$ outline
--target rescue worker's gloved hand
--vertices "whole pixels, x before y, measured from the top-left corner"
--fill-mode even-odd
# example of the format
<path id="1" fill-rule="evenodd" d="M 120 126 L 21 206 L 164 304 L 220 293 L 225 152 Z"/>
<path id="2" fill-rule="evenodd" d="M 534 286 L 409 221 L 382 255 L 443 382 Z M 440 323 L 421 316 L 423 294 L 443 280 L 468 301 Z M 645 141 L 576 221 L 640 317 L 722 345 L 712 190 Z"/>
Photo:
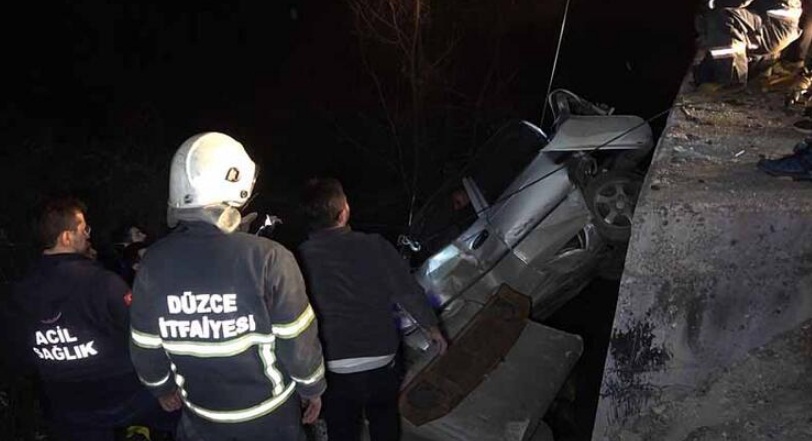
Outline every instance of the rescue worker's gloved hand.
<path id="1" fill-rule="evenodd" d="M 438 354 L 441 355 L 445 354 L 448 346 L 448 342 L 447 341 L 440 330 L 437 326 L 433 326 L 427 330 L 429 337 L 434 345 L 437 345 L 438 349 Z"/>
<path id="2" fill-rule="evenodd" d="M 317 420 L 320 413 L 321 407 L 322 405 L 321 396 L 310 398 L 304 398 L 302 402 L 304 409 L 302 419 L 302 424 L 313 424 Z"/>

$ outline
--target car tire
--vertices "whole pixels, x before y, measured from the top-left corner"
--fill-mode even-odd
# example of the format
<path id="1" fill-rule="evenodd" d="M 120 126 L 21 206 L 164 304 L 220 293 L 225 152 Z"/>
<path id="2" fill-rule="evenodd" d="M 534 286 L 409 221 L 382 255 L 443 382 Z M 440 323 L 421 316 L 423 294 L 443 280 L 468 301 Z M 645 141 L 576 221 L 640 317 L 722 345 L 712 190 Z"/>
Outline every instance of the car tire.
<path id="1" fill-rule="evenodd" d="M 631 232 L 632 218 L 642 184 L 642 176 L 632 172 L 624 171 L 608 171 L 594 178 L 587 186 L 584 193 L 587 204 L 593 216 L 595 224 L 601 236 L 608 241 L 614 243 L 621 243 L 628 242 Z"/>

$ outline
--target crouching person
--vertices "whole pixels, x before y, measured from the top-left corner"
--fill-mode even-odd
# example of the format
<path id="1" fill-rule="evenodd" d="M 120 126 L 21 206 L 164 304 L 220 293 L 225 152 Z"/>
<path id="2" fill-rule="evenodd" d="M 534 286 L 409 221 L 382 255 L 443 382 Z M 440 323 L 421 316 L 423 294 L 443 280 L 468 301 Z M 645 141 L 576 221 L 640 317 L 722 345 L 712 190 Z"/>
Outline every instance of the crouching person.
<path id="1" fill-rule="evenodd" d="M 20 340 L 15 346 L 25 348 L 39 374 L 43 396 L 44 411 L 53 439 L 69 441 L 113 441 L 116 430 L 137 424 L 170 431 L 174 429 L 176 418 L 160 409 L 157 401 L 138 381 L 128 351 L 130 288 L 117 275 L 104 269 L 87 255 L 90 244 L 90 228 L 85 218 L 85 206 L 75 199 L 59 199 L 46 204 L 38 222 L 38 234 L 45 247 L 42 255 L 29 274 L 15 288 L 11 299 L 17 322 L 12 337 Z"/>
<path id="2" fill-rule="evenodd" d="M 177 436 L 182 440 L 230 441 L 257 440 L 298 441 L 304 438 L 302 423 L 314 422 L 321 408 L 320 396 L 326 388 L 322 355 L 314 312 L 309 304 L 302 275 L 292 253 L 274 241 L 237 231 L 242 219 L 238 209 L 248 201 L 254 186 L 256 167 L 240 143 L 225 134 L 210 132 L 190 137 L 177 151 L 171 163 L 167 222 L 175 230 L 151 246 L 136 276 L 132 309 L 131 354 L 142 382 L 152 390 L 166 410 L 183 409 Z"/>
<path id="3" fill-rule="evenodd" d="M 700 44 L 706 54 L 704 60 L 694 70 L 695 82 L 700 86 L 700 90 L 715 92 L 725 88 L 737 88 L 747 85 L 749 70 L 754 67 L 764 69 L 777 61 L 780 52 L 789 46 L 800 34 L 798 26 L 802 12 L 801 0 L 708 0 L 707 11 L 700 15 L 697 21 Z"/>

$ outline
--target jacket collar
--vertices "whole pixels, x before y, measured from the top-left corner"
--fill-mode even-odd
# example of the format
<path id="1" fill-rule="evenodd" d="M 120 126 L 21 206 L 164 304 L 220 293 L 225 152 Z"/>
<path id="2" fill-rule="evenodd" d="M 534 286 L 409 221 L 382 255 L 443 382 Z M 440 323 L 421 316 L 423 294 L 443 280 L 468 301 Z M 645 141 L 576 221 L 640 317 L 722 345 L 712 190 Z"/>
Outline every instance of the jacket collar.
<path id="1" fill-rule="evenodd" d="M 180 220 L 176 229 L 176 231 L 181 232 L 187 232 L 209 234 L 218 234 L 222 232 L 217 226 L 207 222 L 199 220 Z"/>
<path id="2" fill-rule="evenodd" d="M 309 238 L 314 239 L 333 237 L 343 235 L 348 233 L 352 231 L 350 225 L 344 225 L 346 226 L 326 228 L 319 230 L 311 232 L 308 235 Z"/>
<path id="3" fill-rule="evenodd" d="M 41 260 L 45 262 L 57 262 L 66 261 L 89 260 L 91 259 L 81 253 L 70 252 L 66 253 L 44 254 L 41 255 Z"/>

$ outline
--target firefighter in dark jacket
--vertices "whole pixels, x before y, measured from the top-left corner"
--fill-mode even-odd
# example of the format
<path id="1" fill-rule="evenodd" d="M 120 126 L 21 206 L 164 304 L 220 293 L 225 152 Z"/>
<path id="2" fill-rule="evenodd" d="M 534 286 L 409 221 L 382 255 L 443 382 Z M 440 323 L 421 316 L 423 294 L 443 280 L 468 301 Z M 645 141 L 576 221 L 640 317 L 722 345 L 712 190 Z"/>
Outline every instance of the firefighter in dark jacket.
<path id="1" fill-rule="evenodd" d="M 167 221 L 174 231 L 150 247 L 136 276 L 131 314 L 131 355 L 142 382 L 153 391 L 166 409 L 184 408 L 178 430 L 180 439 L 213 441 L 300 440 L 304 435 L 302 424 L 315 421 L 321 406 L 321 395 L 325 389 L 324 366 L 315 317 L 306 295 L 304 282 L 292 253 L 271 240 L 235 231 L 241 222 L 240 208 L 249 200 L 254 184 L 256 167 L 240 143 L 225 134 L 210 132 L 191 137 L 179 147 L 171 163 Z M 300 397 L 306 407 L 302 416 Z"/>
<path id="2" fill-rule="evenodd" d="M 768 66 L 776 61 L 781 51 L 788 47 L 800 34 L 798 24 L 802 13 L 801 0 L 707 0 L 707 10 L 700 14 L 697 23 L 701 47 L 705 50 L 705 57 L 695 70 L 695 79 L 702 89 L 715 90 L 728 86 L 742 86 L 747 83 L 749 69 L 755 65 Z"/>
<path id="3" fill-rule="evenodd" d="M 400 381 L 395 362 L 400 340 L 393 313 L 396 304 L 412 315 L 427 331 L 438 353 L 445 352 L 447 344 L 437 325 L 437 319 L 422 289 L 411 275 L 405 262 L 390 243 L 380 236 L 352 231 L 349 226 L 350 208 L 340 183 L 334 179 L 317 179 L 308 183 L 303 195 L 303 209 L 310 219 L 312 232 L 298 250 L 308 284 L 308 289 L 319 319 L 327 364 L 329 388 L 323 401 L 329 441 L 360 441 L 363 416 L 369 421 L 371 441 L 399 440 L 399 417 L 397 403 Z"/>
<path id="4" fill-rule="evenodd" d="M 123 280 L 88 257 L 90 228 L 85 219 L 85 206 L 75 199 L 58 199 L 47 204 L 38 223 L 39 236 L 45 247 L 42 256 L 33 269 L 15 288 L 12 300 L 17 326 L 13 327 L 19 342 L 16 346 L 26 350 L 39 374 L 46 403 L 45 411 L 54 440 L 87 441 L 113 441 L 115 430 L 134 424 L 145 424 L 172 431 L 176 421 L 162 411 L 157 401 L 138 381 L 128 351 L 130 289 Z"/>

